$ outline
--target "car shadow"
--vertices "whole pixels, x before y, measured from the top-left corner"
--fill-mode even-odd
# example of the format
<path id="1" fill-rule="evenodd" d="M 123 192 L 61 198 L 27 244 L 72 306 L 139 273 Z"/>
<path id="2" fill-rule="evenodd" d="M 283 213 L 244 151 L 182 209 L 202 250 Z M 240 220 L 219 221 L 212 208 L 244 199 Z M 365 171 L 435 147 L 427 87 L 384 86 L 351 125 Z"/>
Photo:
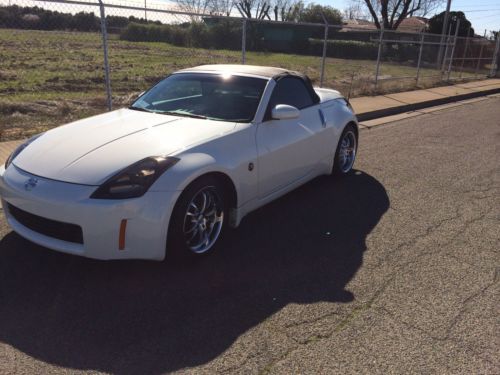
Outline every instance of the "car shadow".
<path id="1" fill-rule="evenodd" d="M 97 370 L 116 373 L 155 373 L 166 372 L 207 363 L 228 349 L 238 337 L 290 303 L 308 304 L 323 301 L 349 303 L 356 297 L 344 288 L 361 266 L 366 238 L 389 207 L 389 199 L 383 186 L 373 177 L 358 171 L 338 182 L 328 178 L 319 178 L 249 215 L 237 230 L 228 232 L 223 247 L 216 253 L 189 263 L 178 264 L 138 261 L 101 262 L 53 252 L 33 244 L 10 232 L 0 242 L 0 341 L 42 361 L 74 369 Z"/>

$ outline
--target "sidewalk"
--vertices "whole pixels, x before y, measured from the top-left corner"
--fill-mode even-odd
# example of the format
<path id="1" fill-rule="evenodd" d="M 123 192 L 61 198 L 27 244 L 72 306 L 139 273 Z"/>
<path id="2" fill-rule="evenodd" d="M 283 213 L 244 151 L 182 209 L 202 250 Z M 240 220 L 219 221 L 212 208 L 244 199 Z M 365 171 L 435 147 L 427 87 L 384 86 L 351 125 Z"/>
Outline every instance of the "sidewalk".
<path id="1" fill-rule="evenodd" d="M 350 100 L 360 122 L 420 109 L 478 97 L 493 94 L 500 93 L 500 79 L 488 79 L 484 80 L 468 82 L 455 85 L 419 90 L 376 96 L 354 98 Z"/>
<path id="2" fill-rule="evenodd" d="M 403 113 L 420 109 L 493 94 L 500 93 L 500 79 L 485 79 L 487 80 L 474 81 L 455 85 L 412 91 L 377 96 L 361 97 L 351 99 L 350 101 L 360 122 Z M 11 141 L 7 142 L 0 142 L 0 163 L 4 162 L 10 154 L 22 141 Z"/>

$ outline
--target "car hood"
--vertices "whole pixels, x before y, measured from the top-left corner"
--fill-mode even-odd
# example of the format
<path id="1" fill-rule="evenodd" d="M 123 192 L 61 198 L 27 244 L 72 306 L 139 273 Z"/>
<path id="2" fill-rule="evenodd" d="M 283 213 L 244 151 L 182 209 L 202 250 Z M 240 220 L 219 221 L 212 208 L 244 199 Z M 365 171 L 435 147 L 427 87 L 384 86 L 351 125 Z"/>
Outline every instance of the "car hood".
<path id="1" fill-rule="evenodd" d="M 19 168 L 36 176 L 72 183 L 98 186 L 120 170 L 149 156 L 168 155 L 222 135 L 234 129 L 236 123 L 164 115 L 125 109 L 115 111 L 82 120 L 48 131 L 34 141 L 19 154 L 12 163 Z"/>

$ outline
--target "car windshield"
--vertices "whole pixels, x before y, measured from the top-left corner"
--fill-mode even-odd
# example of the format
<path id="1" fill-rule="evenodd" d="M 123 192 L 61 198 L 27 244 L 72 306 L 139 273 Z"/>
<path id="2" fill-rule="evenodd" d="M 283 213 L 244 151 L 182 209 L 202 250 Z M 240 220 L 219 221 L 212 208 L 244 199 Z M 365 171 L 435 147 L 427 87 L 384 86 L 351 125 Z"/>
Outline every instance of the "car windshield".
<path id="1" fill-rule="evenodd" d="M 251 122 L 254 117 L 263 92 L 267 82 L 265 79 L 222 74 L 184 73 L 179 73 L 172 75 L 161 81 L 132 104 L 131 109 L 157 113 L 234 122 Z"/>

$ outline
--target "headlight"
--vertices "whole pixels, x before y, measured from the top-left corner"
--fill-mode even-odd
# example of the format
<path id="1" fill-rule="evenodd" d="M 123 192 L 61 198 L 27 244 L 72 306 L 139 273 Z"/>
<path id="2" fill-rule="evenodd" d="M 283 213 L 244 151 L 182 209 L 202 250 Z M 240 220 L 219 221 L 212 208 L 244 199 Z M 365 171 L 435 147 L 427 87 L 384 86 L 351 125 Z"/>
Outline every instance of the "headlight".
<path id="1" fill-rule="evenodd" d="M 43 133 L 34 136 L 26 141 L 26 142 L 17 147 L 10 155 L 7 159 L 5 163 L 5 169 L 9 168 L 8 167 L 17 156 L 30 144 L 43 134 Z"/>
<path id="2" fill-rule="evenodd" d="M 124 169 L 112 177 L 102 185 L 92 194 L 90 198 L 97 199 L 123 199 L 139 197 L 145 194 L 149 188 L 161 175 L 164 172 L 178 162 L 179 158 L 155 156 L 146 158 Z"/>

